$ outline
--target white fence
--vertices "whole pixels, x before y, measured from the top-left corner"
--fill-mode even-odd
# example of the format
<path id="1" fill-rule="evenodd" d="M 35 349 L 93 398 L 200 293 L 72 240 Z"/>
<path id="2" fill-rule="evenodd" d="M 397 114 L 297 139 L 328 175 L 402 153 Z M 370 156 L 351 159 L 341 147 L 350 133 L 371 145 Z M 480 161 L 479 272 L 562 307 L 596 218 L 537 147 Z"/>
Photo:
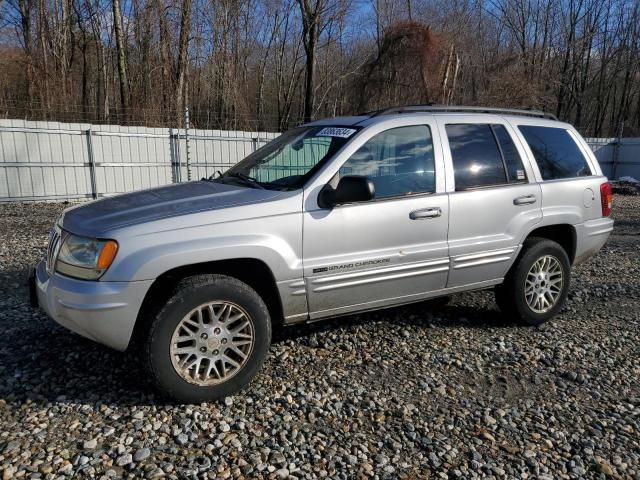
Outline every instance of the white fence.
<path id="1" fill-rule="evenodd" d="M 260 146 L 276 137 L 277 133 L 207 130 L 186 130 L 45 122 L 32 122 L 20 120 L 0 120 L 0 202 L 15 201 L 82 199 L 92 198 L 200 178 L 211 174 L 217 170 L 224 171 Z M 587 139 L 606 175 L 612 178 L 630 176 L 640 179 L 640 137 L 621 139 Z"/>
<path id="2" fill-rule="evenodd" d="M 599 162 L 604 173 L 608 177 L 612 179 L 619 179 L 620 177 L 629 176 L 640 180 L 640 137 L 634 138 L 590 138 L 586 139 Z"/>
<path id="3" fill-rule="evenodd" d="M 277 133 L 209 130 L 186 130 L 45 122 L 33 122 L 18 120 L 0 120 L 0 201 L 58 200 L 92 198 L 173 183 L 209 176 L 217 170 L 224 171 L 262 145 L 276 137 Z"/>

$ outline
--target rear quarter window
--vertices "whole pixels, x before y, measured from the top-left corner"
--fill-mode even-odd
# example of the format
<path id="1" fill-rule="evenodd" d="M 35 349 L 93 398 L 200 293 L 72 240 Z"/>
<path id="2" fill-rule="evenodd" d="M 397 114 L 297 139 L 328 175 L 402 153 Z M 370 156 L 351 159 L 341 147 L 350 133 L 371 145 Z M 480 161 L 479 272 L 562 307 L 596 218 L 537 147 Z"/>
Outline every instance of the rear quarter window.
<path id="1" fill-rule="evenodd" d="M 576 143 L 567 130 L 560 128 L 536 126 L 526 126 L 522 125 L 518 127 L 527 142 L 536 160 L 543 180 L 565 179 L 592 175 L 591 170 L 583 154 Z"/>

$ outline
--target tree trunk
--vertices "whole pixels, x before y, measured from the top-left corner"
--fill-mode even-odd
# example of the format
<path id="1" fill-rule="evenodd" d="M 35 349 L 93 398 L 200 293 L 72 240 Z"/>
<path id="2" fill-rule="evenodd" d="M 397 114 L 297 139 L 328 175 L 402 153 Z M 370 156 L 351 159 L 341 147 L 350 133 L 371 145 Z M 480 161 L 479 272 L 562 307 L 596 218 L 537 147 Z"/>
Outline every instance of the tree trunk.
<path id="1" fill-rule="evenodd" d="M 66 105 L 68 104 L 69 86 L 69 77 L 68 73 L 73 62 L 72 55 L 72 46 L 71 33 L 72 29 L 71 2 L 68 0 L 61 0 L 62 28 L 60 51 L 59 52 L 60 58 L 59 62 L 60 68 L 60 77 L 62 89 L 59 93 L 61 102 Z"/>
<path id="2" fill-rule="evenodd" d="M 171 111 L 170 107 L 172 100 L 169 92 L 173 74 L 170 72 L 172 63 L 169 48 L 169 42 L 170 42 L 165 9 L 162 0 L 156 0 L 156 6 L 158 18 L 160 52 L 161 72 L 161 85 L 162 105 L 164 108 L 164 112 L 167 116 L 162 119 L 165 121 L 171 121 L 167 113 Z"/>
<path id="3" fill-rule="evenodd" d="M 304 121 L 308 122 L 312 120 L 315 103 L 315 71 L 316 67 L 315 50 L 315 43 L 310 42 L 309 46 L 305 46 L 306 59 L 305 74 L 305 87 L 304 110 Z"/>
<path id="4" fill-rule="evenodd" d="M 100 69 L 100 75 L 99 88 L 101 91 L 99 97 L 99 114 L 102 121 L 106 122 L 110 115 L 109 88 L 109 78 L 107 58 L 106 50 L 100 42 L 101 47 L 98 50 Z"/>
<path id="5" fill-rule="evenodd" d="M 182 125 L 184 108 L 186 101 L 186 90 L 185 83 L 188 59 L 188 48 L 190 32 L 191 18 L 191 8 L 192 0 L 184 0 L 183 3 L 179 42 L 179 49 L 176 73 L 176 117 L 178 128 Z"/>
<path id="6" fill-rule="evenodd" d="M 314 115 L 315 101 L 316 50 L 319 36 L 319 27 L 323 5 L 323 0 L 317 0 L 313 7 L 310 5 L 309 0 L 297 0 L 301 10 L 303 26 L 303 44 L 306 55 L 304 109 L 303 114 L 305 123 L 311 121 Z"/>
<path id="7" fill-rule="evenodd" d="M 88 68 L 87 49 L 88 51 L 86 33 L 84 29 L 81 29 L 82 39 L 83 37 L 81 51 L 82 49 L 82 74 L 81 91 L 83 114 L 82 112 L 84 122 L 90 121 L 88 118 L 89 107 L 88 84 Z"/>
<path id="8" fill-rule="evenodd" d="M 127 114 L 127 110 L 129 98 L 127 74 L 127 63 L 124 38 L 120 0 L 112 0 L 114 31 L 116 39 L 117 57 L 117 64 L 119 77 L 120 95 L 122 114 L 126 122 Z"/>
<path id="9" fill-rule="evenodd" d="M 37 33 L 42 61 L 42 68 L 44 72 L 42 80 L 44 86 L 41 90 L 41 103 L 46 112 L 49 113 L 51 108 L 51 100 L 49 76 L 48 57 L 48 53 L 46 43 L 45 30 L 46 32 L 45 23 L 46 19 L 44 14 L 38 14 L 38 20 Z M 45 12 L 45 5 L 44 0 L 38 0 L 38 12 Z"/>
<path id="10" fill-rule="evenodd" d="M 33 64 L 31 42 L 31 0 L 19 0 L 18 5 L 19 9 L 23 41 L 26 60 L 25 63 L 25 99 L 28 105 L 31 102 L 33 90 Z"/>

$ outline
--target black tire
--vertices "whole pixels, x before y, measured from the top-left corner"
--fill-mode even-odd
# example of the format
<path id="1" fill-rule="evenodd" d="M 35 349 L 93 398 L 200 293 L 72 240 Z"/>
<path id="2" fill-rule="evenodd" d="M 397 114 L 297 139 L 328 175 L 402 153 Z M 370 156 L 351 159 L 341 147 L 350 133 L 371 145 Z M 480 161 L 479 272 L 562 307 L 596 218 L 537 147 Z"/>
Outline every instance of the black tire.
<path id="1" fill-rule="evenodd" d="M 541 325 L 553 317 L 563 308 L 569 289 L 571 277 L 571 268 L 567 253 L 559 244 L 551 240 L 543 238 L 530 238 L 525 241 L 522 251 L 506 276 L 503 283 L 495 287 L 495 296 L 497 305 L 506 317 L 519 323 L 535 326 Z M 541 313 L 534 311 L 528 304 L 525 297 L 525 285 L 528 273 L 536 261 L 547 255 L 553 257 L 558 260 L 562 270 L 563 282 L 559 297 L 550 309 Z"/>
<path id="2" fill-rule="evenodd" d="M 198 403 L 221 399 L 236 392 L 246 386 L 261 368 L 271 342 L 271 322 L 268 310 L 263 300 L 254 290 L 239 280 L 228 276 L 211 274 L 188 277 L 180 281 L 164 306 L 151 320 L 143 345 L 143 355 L 147 370 L 153 384 L 160 393 L 174 400 L 184 403 Z M 203 304 L 212 301 L 232 302 L 246 312 L 252 321 L 254 334 L 253 345 L 245 363 L 238 369 L 237 373 L 226 381 L 215 385 L 200 386 L 185 380 L 174 368 L 170 351 L 172 337 L 177 326 L 190 311 Z"/>

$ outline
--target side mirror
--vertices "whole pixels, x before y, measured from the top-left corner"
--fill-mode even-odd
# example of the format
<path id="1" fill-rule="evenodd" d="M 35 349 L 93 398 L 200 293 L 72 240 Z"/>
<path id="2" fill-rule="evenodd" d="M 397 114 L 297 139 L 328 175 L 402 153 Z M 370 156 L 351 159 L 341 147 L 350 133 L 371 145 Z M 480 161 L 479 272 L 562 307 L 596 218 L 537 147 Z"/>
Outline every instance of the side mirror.
<path id="1" fill-rule="evenodd" d="M 321 191 L 318 199 L 320 208 L 332 208 L 337 205 L 349 203 L 353 203 L 367 201 L 373 199 L 375 195 L 375 189 L 373 183 L 367 177 L 351 175 L 342 177 L 335 189 L 328 185 Z"/>

